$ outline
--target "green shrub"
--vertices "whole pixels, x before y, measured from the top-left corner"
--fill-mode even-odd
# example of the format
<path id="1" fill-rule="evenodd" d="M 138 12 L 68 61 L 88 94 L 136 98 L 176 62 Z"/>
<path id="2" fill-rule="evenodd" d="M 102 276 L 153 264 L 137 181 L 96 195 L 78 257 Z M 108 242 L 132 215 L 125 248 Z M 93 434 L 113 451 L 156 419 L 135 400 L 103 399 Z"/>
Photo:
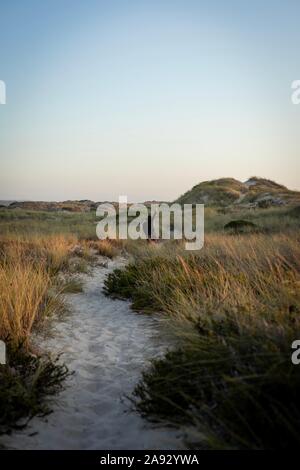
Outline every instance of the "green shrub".
<path id="1" fill-rule="evenodd" d="M 292 217 L 300 219 L 300 206 L 298 206 L 294 207 L 294 208 L 290 210 L 290 216 L 292 216 Z"/>
<path id="2" fill-rule="evenodd" d="M 253 232 L 257 232 L 259 231 L 259 227 L 253 222 L 252 222 L 245 220 L 233 220 L 224 225 L 224 230 L 227 231 L 238 234 L 245 233 Z"/>
<path id="3" fill-rule="evenodd" d="M 18 349 L 12 348 L 7 344 L 7 364 L 1 366 L 0 373 L 0 433 L 8 431 L 11 428 L 20 426 L 19 419 L 26 418 L 25 423 L 23 420 L 23 426 L 31 418 L 36 415 L 44 415 L 50 412 L 49 402 L 46 398 L 58 392 L 62 387 L 63 382 L 69 374 L 65 365 L 59 363 L 59 357 L 53 359 L 46 355 L 38 356 L 29 353 L 20 346 Z"/>
<path id="4" fill-rule="evenodd" d="M 205 448 L 273 449 L 298 447 L 300 443 L 300 408 L 299 404 L 300 382 L 299 370 L 291 363 L 291 354 L 290 343 L 265 342 L 263 338 L 230 336 L 218 337 L 211 332 L 209 336 L 201 337 L 187 345 L 166 354 L 164 358 L 153 361 L 151 368 L 144 372 L 142 379 L 136 388 L 134 400 L 136 407 L 144 416 L 177 424 L 193 427 L 192 438 L 188 439 L 190 447 Z"/>
<path id="5" fill-rule="evenodd" d="M 118 269 L 108 275 L 104 283 L 104 291 L 106 295 L 109 295 L 115 298 L 128 299 L 132 300 L 132 308 L 136 310 L 154 310 L 157 305 L 149 289 L 140 283 L 140 269 L 147 270 L 154 266 L 155 261 L 151 260 L 148 260 L 142 263 L 130 264 L 124 269 Z"/>

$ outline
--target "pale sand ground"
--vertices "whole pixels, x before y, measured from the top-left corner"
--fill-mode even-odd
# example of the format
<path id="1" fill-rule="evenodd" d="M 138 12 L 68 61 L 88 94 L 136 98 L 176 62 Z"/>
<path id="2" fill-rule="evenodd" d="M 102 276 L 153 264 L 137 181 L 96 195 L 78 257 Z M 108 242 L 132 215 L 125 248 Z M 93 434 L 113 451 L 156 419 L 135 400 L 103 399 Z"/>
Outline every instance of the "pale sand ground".
<path id="1" fill-rule="evenodd" d="M 178 432 L 172 429 L 159 427 L 149 424 L 130 408 L 129 402 L 123 399 L 125 394 L 129 395 L 140 378 L 141 372 L 151 358 L 163 352 L 167 346 L 163 327 L 158 317 L 131 312 L 129 302 L 107 298 L 102 292 L 103 282 L 106 275 L 121 264 L 122 260 L 109 262 L 108 269 L 99 266 L 93 267 L 92 276 L 83 275 L 85 283 L 84 293 L 68 295 L 68 299 L 72 313 L 56 323 L 54 334 L 42 343 L 43 348 L 56 352 L 63 352 L 63 359 L 70 369 L 75 371 L 75 375 L 69 379 L 67 388 L 59 394 L 53 407 L 53 413 L 46 418 L 34 418 L 25 429 L 1 438 L 2 443 L 9 448 L 24 449 L 180 449 L 183 445 Z"/>

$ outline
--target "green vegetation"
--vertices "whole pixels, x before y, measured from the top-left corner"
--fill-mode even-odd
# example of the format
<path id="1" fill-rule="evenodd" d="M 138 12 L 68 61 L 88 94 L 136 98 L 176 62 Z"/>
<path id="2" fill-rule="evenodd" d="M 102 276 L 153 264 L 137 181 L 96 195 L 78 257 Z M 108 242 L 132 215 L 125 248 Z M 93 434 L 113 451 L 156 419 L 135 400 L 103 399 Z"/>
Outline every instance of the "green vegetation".
<path id="1" fill-rule="evenodd" d="M 291 361 L 291 342 L 300 337 L 300 258 L 298 225 L 290 216 L 291 209 L 275 208 L 251 212 L 263 229 L 263 233 L 235 234 L 224 234 L 224 219 L 232 214 L 223 214 L 208 208 L 211 225 L 205 241 L 205 247 L 199 252 L 187 253 L 181 244 L 169 242 L 159 247 L 135 247 L 131 252 L 133 260 L 124 270 L 117 270 L 106 279 L 106 294 L 131 299 L 133 308 L 138 311 L 162 312 L 179 344 L 162 358 L 153 361 L 151 367 L 146 370 L 135 390 L 133 400 L 138 411 L 151 420 L 170 423 L 185 430 L 187 443 L 191 448 L 246 449 L 278 449 L 298 446 L 300 439 L 300 405 L 298 399 L 300 391 L 300 377 L 298 368 Z M 236 212 L 237 220 L 241 220 L 241 213 Z M 287 231 L 285 221 L 289 222 Z"/>
<path id="2" fill-rule="evenodd" d="M 225 206 L 233 203 L 239 198 L 244 188 L 242 183 L 232 178 L 222 178 L 222 179 L 210 181 L 206 181 L 196 185 L 190 190 L 176 200 L 181 204 L 192 203 L 201 203 L 220 206 Z"/>
<path id="3" fill-rule="evenodd" d="M 187 437 L 188 445 L 193 448 L 226 449 L 280 449 L 298 447 L 300 440 L 299 433 L 300 411 L 299 403 L 300 381 L 299 371 L 290 361 L 291 350 L 288 341 L 281 345 L 273 341 L 266 342 L 262 336 L 239 336 L 231 332 L 234 325 L 230 325 L 227 332 L 209 330 L 207 336 L 201 335 L 195 342 L 167 353 L 164 358 L 153 361 L 151 368 L 144 372 L 142 379 L 135 391 L 135 401 L 137 409 L 145 416 L 190 427 L 190 433 Z"/>
<path id="4" fill-rule="evenodd" d="M 287 233 L 296 231 L 300 229 L 300 218 L 297 214 L 297 207 L 284 206 L 282 207 L 271 207 L 264 209 L 254 209 L 233 207 L 225 209 L 226 208 L 213 208 L 211 207 L 205 208 L 205 233 L 223 232 L 224 226 L 234 220 L 242 220 L 251 222 L 263 231 L 266 231 L 271 234 L 278 233 Z"/>
<path id="5" fill-rule="evenodd" d="M 226 224 L 225 223 L 224 229 L 225 231 L 230 232 L 235 234 L 250 233 L 259 232 L 259 230 L 258 226 L 254 223 L 246 220 L 238 219 L 237 220 L 233 220 Z"/>
<path id="6" fill-rule="evenodd" d="M 97 219 L 94 211 L 90 212 L 53 212 L 19 209 L 0 209 L 0 235 L 6 235 L 10 237 L 33 235 L 48 235 L 63 234 L 76 236 L 80 239 L 91 240 L 97 240 L 95 226 Z"/>
<path id="7" fill-rule="evenodd" d="M 300 206 L 297 206 L 295 207 L 290 210 L 290 217 L 294 217 L 295 218 L 300 219 Z"/>
<path id="8" fill-rule="evenodd" d="M 202 203 L 208 206 L 225 207 L 236 205 L 240 206 L 257 207 L 265 208 L 265 207 L 282 205 L 287 204 L 299 204 L 300 200 L 300 193 L 296 191 L 292 191 L 283 186 L 276 183 L 270 180 L 262 178 L 253 177 L 244 183 L 232 178 L 223 178 L 216 180 L 202 182 L 198 184 L 177 199 L 180 204 L 189 203 Z"/>
<path id="9" fill-rule="evenodd" d="M 58 392 L 62 387 L 63 382 L 69 373 L 66 367 L 59 362 L 59 358 L 54 358 L 44 355 L 37 356 L 29 353 L 20 346 L 17 349 L 9 347 L 8 350 L 7 365 L 1 366 L 0 379 L 0 433 L 8 431 L 13 427 L 21 427 L 25 425 L 32 416 L 39 415 L 44 415 L 49 413 L 50 409 L 48 397 Z"/>
<path id="10" fill-rule="evenodd" d="M 83 292 L 83 281 L 75 277 L 72 277 L 64 282 L 62 285 L 60 283 L 60 291 L 65 294 L 70 293 L 79 293 Z"/>

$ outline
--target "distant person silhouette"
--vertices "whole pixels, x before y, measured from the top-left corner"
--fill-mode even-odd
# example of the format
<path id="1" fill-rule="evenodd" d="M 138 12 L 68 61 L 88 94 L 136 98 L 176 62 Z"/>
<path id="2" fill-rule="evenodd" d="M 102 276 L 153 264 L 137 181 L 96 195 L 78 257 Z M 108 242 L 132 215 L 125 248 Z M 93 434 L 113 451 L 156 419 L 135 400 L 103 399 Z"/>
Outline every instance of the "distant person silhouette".
<path id="1" fill-rule="evenodd" d="M 156 240 L 155 235 L 154 220 L 154 216 L 153 218 L 151 214 L 152 213 L 148 214 L 147 219 L 144 223 L 143 226 L 143 228 L 147 238 L 147 242 L 150 243 L 154 243 Z"/>

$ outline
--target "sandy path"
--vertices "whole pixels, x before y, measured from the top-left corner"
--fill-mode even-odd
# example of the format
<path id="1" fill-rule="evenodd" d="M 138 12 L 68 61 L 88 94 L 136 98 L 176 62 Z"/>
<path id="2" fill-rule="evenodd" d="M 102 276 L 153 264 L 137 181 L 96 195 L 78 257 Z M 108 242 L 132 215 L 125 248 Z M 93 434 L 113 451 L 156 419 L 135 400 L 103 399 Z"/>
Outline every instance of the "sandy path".
<path id="1" fill-rule="evenodd" d="M 3 444 L 11 448 L 24 449 L 170 449 L 180 448 L 182 444 L 177 432 L 171 429 L 156 428 L 145 421 L 136 413 L 129 409 L 128 402 L 121 397 L 131 393 L 149 359 L 159 354 L 166 349 L 165 339 L 159 319 L 150 315 L 137 314 L 131 311 L 128 302 L 108 298 L 101 292 L 105 276 L 123 262 L 119 261 L 110 262 L 107 269 L 100 266 L 93 267 L 92 276 L 83 275 L 85 285 L 83 294 L 69 294 L 68 299 L 72 313 L 62 320 L 57 322 L 53 336 L 45 341 L 43 347 L 54 352 L 64 352 L 63 359 L 70 369 L 75 371 L 75 375 L 68 380 L 68 387 L 57 397 L 52 414 L 45 418 L 34 418 L 26 429 L 1 438 Z"/>

